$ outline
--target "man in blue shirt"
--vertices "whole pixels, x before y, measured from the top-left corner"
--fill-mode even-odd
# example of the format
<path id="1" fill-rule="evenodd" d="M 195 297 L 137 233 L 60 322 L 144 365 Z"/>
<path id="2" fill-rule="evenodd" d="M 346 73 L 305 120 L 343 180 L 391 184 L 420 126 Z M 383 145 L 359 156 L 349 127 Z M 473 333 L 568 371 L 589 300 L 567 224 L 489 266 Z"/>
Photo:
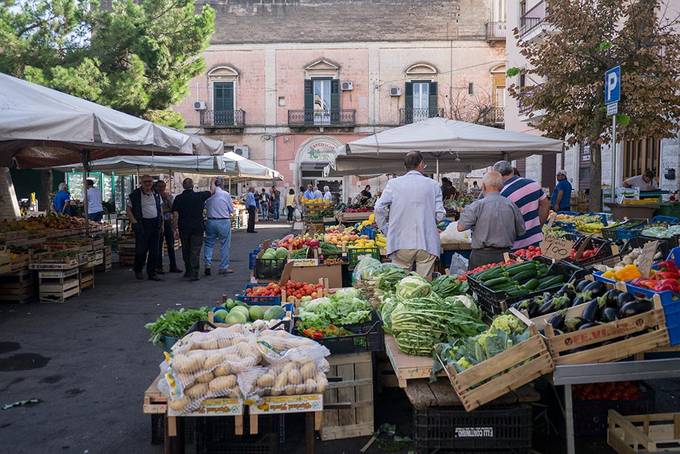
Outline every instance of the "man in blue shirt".
<path id="1" fill-rule="evenodd" d="M 557 184 L 551 196 L 551 206 L 554 211 L 570 211 L 570 203 L 572 187 L 567 178 L 566 171 L 560 170 L 556 174 Z"/>
<path id="2" fill-rule="evenodd" d="M 54 211 L 58 214 L 70 214 L 70 193 L 68 192 L 66 183 L 63 182 L 58 185 L 58 191 L 55 195 L 53 199 L 53 207 Z"/>
<path id="3" fill-rule="evenodd" d="M 307 186 L 307 190 L 304 193 L 304 197 L 309 200 L 312 200 L 316 198 L 314 188 L 312 184 L 308 184 Z"/>
<path id="4" fill-rule="evenodd" d="M 248 190 L 245 201 L 246 206 L 248 213 L 247 233 L 256 233 L 255 229 L 255 221 L 257 208 L 255 196 L 255 188 L 251 186 Z"/>

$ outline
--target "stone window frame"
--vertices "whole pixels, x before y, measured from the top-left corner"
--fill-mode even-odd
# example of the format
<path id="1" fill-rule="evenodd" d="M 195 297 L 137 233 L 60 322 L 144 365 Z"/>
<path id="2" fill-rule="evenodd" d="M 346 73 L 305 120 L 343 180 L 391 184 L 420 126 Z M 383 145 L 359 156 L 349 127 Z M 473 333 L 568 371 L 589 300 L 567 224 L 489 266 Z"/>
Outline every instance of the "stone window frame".
<path id="1" fill-rule="evenodd" d="M 237 97 L 240 73 L 236 67 L 228 64 L 221 64 L 212 67 L 207 73 L 208 91 L 210 103 L 209 104 L 214 112 L 215 108 L 214 103 L 214 82 L 233 82 L 233 110 L 237 111 Z"/>

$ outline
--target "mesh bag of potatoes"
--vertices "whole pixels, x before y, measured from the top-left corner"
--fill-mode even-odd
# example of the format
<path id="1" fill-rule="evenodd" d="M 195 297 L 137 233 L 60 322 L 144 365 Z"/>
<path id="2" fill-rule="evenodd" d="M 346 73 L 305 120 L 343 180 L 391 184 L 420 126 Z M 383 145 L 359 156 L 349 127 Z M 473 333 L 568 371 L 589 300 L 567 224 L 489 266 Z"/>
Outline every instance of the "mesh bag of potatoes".
<path id="1" fill-rule="evenodd" d="M 213 350 L 228 347 L 240 342 L 244 342 L 252 338 L 252 332 L 249 325 L 237 324 L 227 327 L 220 327 L 208 332 L 193 332 L 188 334 L 174 344 L 172 348 L 173 354 L 184 353 L 195 350 Z"/>

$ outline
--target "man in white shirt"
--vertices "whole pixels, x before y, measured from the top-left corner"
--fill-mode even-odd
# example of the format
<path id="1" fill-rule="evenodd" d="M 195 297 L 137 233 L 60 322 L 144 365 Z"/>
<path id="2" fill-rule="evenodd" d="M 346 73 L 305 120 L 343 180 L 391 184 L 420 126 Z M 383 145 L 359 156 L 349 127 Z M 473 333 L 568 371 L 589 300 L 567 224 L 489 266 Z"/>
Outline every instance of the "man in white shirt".
<path id="1" fill-rule="evenodd" d="M 640 191 L 653 191 L 658 189 L 658 184 L 654 177 L 654 173 L 648 169 L 644 174 L 631 177 L 623 181 L 623 185 L 627 188 L 636 187 L 640 189 Z"/>
<path id="2" fill-rule="evenodd" d="M 324 201 L 331 201 L 333 200 L 333 196 L 331 192 L 330 191 L 329 186 L 324 186 L 324 192 L 323 197 Z"/>
<path id="3" fill-rule="evenodd" d="M 228 191 L 223 191 L 223 177 L 218 177 L 215 182 L 215 192 L 205 203 L 207 214 L 207 221 L 205 227 L 206 236 L 204 252 L 205 276 L 211 275 L 211 266 L 215 241 L 219 238 L 221 246 L 221 258 L 219 268 L 219 274 L 221 275 L 234 272 L 229 266 L 231 231 L 231 216 L 234 211 L 232 199 Z"/>
<path id="4" fill-rule="evenodd" d="M 314 185 L 314 199 L 323 199 L 323 195 L 320 190 L 319 190 L 317 185 Z"/>
<path id="5" fill-rule="evenodd" d="M 407 171 L 405 175 L 388 181 L 384 191 L 376 203 L 374 208 L 376 225 L 387 235 L 387 252 L 393 263 L 410 271 L 415 263 L 416 273 L 426 277 L 432 274 L 435 262 L 440 253 L 440 240 L 437 223 L 443 219 L 445 214 L 440 186 L 433 180 L 422 174 L 426 166 L 420 151 L 412 151 L 406 154 L 404 162 Z"/>
<path id="6" fill-rule="evenodd" d="M 153 189 L 153 178 L 149 175 L 142 175 L 141 180 L 141 186 L 128 195 L 126 212 L 135 236 L 135 256 L 134 271 L 137 279 L 144 279 L 142 272 L 145 262 L 149 281 L 161 281 L 157 274 L 160 239 L 163 223 L 161 198 Z"/>
<path id="7" fill-rule="evenodd" d="M 102 220 L 104 212 L 102 202 L 102 198 L 101 193 L 98 189 L 94 188 L 94 182 L 91 178 L 86 180 L 87 194 L 87 202 L 88 218 L 93 221 L 98 222 Z"/>

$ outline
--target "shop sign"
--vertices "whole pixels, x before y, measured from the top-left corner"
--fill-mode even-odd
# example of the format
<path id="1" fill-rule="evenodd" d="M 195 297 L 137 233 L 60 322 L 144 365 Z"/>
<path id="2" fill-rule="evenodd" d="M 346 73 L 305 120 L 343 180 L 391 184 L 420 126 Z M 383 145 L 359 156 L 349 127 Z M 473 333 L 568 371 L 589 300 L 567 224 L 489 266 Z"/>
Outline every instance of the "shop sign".
<path id="1" fill-rule="evenodd" d="M 288 413 L 314 412 L 323 410 L 323 394 L 308 394 L 306 395 L 278 396 L 273 396 L 263 397 L 260 402 L 250 405 L 249 410 L 249 414 L 265 414 Z"/>
<path id="2" fill-rule="evenodd" d="M 335 150 L 338 145 L 333 142 L 325 140 L 316 140 L 306 145 L 303 151 L 302 158 L 299 162 L 334 162 L 336 155 Z"/>

